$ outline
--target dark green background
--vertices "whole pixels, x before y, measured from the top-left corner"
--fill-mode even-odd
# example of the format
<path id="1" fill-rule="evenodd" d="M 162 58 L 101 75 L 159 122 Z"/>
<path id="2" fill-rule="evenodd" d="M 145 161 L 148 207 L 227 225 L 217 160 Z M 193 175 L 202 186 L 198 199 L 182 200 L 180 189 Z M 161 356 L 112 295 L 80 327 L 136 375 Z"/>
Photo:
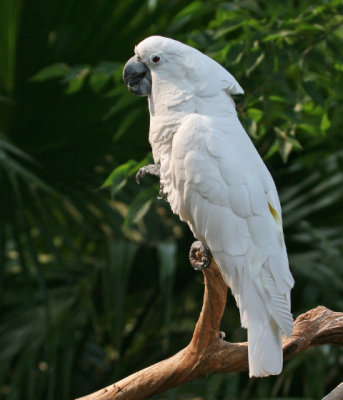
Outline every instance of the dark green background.
<path id="1" fill-rule="evenodd" d="M 185 225 L 180 223 L 165 201 L 157 200 L 158 182 L 147 177 L 139 188 L 133 178 L 139 166 L 151 159 L 148 138 L 149 119 L 146 99 L 138 98 L 129 93 L 121 80 L 122 65 L 133 53 L 134 45 L 151 34 L 159 34 L 183 41 L 201 50 L 228 68 L 245 90 L 245 95 L 235 97 L 239 116 L 275 178 L 283 208 L 284 228 L 291 266 L 296 282 L 292 295 L 294 316 L 321 304 L 335 310 L 343 310 L 342 202 L 343 198 L 343 32 L 342 1 L 305 1 L 250 0 L 246 1 L 114 0 L 0 0 L 0 378 L 0 399 L 69 399 L 89 393 L 176 352 L 189 342 L 202 302 L 202 276 L 190 269 L 187 253 L 193 238 Z M 219 374 L 180 386 L 156 399 L 319 399 L 341 381 L 343 374 L 343 354 L 340 348 L 326 345 L 309 350 L 286 363 L 281 376 L 250 380 L 247 373 Z M 240 328 L 239 314 L 230 295 L 221 328 L 231 342 L 245 340 L 246 332 Z"/>

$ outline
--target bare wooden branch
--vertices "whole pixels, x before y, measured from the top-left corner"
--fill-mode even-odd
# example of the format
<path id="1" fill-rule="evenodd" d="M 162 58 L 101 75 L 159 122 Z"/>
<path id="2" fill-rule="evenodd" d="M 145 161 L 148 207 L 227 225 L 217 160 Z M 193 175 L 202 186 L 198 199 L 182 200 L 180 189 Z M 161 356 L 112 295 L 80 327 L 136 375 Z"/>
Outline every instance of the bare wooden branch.
<path id="1" fill-rule="evenodd" d="M 82 397 L 77 400 L 105 400 L 114 399 L 118 400 L 145 399 L 155 394 L 160 393 L 188 381 L 211 374 L 221 372 L 233 372 L 248 371 L 248 358 L 247 343 L 230 343 L 223 340 L 220 330 L 220 323 L 226 304 L 227 287 L 216 264 L 213 259 L 210 267 L 203 270 L 205 281 L 205 288 L 203 304 L 200 316 L 195 328 L 192 339 L 188 346 L 168 359 L 162 361 L 146 368 L 92 394 Z M 289 359 L 304 351 L 311 346 L 326 344 L 334 344 L 343 345 L 343 313 L 334 312 L 324 307 L 320 306 L 301 315 L 296 319 L 294 331 L 290 339 L 283 339 L 284 359 Z"/>
<path id="2" fill-rule="evenodd" d="M 321 400 L 342 400 L 343 398 L 343 382 L 340 384 L 326 396 Z"/>

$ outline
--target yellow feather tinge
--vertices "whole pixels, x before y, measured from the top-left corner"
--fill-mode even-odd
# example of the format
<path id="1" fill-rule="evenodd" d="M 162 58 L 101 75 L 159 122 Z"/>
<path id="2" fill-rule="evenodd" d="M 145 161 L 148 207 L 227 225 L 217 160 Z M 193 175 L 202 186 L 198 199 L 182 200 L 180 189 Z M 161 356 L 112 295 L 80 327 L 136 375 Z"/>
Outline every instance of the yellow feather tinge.
<path id="1" fill-rule="evenodd" d="M 281 226 L 281 223 L 280 218 L 277 212 L 272 206 L 268 201 L 268 203 L 269 209 L 274 219 L 279 227 Z"/>

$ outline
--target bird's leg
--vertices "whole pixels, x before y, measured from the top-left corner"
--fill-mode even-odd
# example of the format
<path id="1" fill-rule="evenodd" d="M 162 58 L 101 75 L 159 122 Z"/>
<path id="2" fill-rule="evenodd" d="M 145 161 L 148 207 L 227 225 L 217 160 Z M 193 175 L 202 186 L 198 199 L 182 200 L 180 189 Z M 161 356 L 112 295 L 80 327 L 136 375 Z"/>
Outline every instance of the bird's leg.
<path id="1" fill-rule="evenodd" d="M 191 246 L 189 254 L 189 259 L 192 266 L 196 271 L 203 270 L 207 268 L 211 263 L 212 259 L 212 255 L 210 250 L 208 246 L 204 243 L 200 241 L 195 241 Z M 220 339 L 224 340 L 225 336 L 226 336 L 225 332 L 219 330 L 215 330 L 215 331 Z M 209 285 L 208 280 L 207 282 L 205 278 L 205 285 Z M 212 275 L 211 274 L 211 270 L 207 271 Z M 205 276 L 208 272 L 204 272 Z M 215 264 L 216 270 L 218 268 Z M 225 286 L 224 281 L 223 284 Z M 225 299 L 224 302 L 225 305 Z"/>
<path id="2" fill-rule="evenodd" d="M 207 268 L 210 264 L 212 259 L 212 255 L 209 248 L 203 242 L 199 241 L 195 241 L 191 246 L 189 254 L 189 259 L 191 264 L 194 269 L 198 271 Z"/>
<path id="3" fill-rule="evenodd" d="M 148 174 L 159 177 L 160 179 L 160 164 L 156 163 L 158 164 L 149 164 L 139 169 L 136 175 L 136 180 L 137 184 L 140 184 L 141 180 Z M 163 199 L 166 195 L 166 194 L 163 190 L 163 185 L 160 181 L 160 189 L 158 199 Z"/>

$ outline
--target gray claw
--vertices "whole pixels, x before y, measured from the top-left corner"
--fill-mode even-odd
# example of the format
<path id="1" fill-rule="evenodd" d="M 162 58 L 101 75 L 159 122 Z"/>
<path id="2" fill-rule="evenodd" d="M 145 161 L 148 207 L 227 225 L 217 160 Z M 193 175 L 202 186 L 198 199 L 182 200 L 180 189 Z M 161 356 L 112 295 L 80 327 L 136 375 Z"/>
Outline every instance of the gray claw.
<path id="1" fill-rule="evenodd" d="M 136 174 L 136 183 L 140 185 L 141 182 L 140 182 L 143 178 L 145 175 L 145 174 L 142 169 L 141 167 Z"/>
<path id="2" fill-rule="evenodd" d="M 139 169 L 136 175 L 136 180 L 137 184 L 140 184 L 141 180 L 148 174 L 156 176 L 160 178 L 160 164 L 149 164 Z M 158 199 L 163 199 L 166 197 L 166 193 L 163 190 L 163 185 L 164 184 L 160 183 L 160 189 Z"/>
<path id="3" fill-rule="evenodd" d="M 160 177 L 160 165 L 158 164 L 149 164 L 139 169 L 136 175 L 136 180 L 137 184 L 140 184 L 140 182 L 144 177 L 145 175 L 150 174 L 155 176 Z"/>
<path id="4" fill-rule="evenodd" d="M 164 188 L 162 183 L 160 181 L 160 187 L 159 194 L 157 198 L 157 199 L 162 200 L 162 199 L 166 199 L 167 195 L 168 194 L 164 192 Z"/>

